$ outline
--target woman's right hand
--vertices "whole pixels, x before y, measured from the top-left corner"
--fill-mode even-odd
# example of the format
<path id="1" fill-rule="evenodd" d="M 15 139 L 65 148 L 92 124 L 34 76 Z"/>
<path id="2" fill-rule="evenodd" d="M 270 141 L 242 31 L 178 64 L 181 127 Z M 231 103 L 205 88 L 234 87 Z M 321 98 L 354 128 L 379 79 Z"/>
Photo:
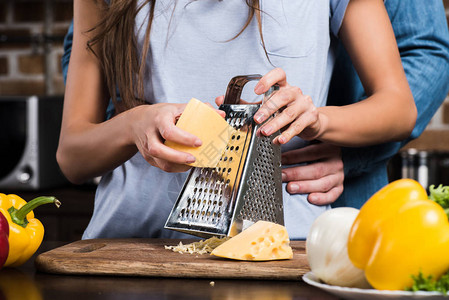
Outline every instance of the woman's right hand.
<path id="1" fill-rule="evenodd" d="M 182 130 L 175 126 L 177 120 L 185 108 L 186 104 L 179 104 L 159 103 L 161 104 L 143 105 L 133 108 L 130 117 L 130 123 L 133 140 L 138 150 L 148 163 L 167 172 L 182 172 L 186 171 L 191 167 L 186 164 L 195 162 L 195 157 L 191 154 L 172 149 L 164 144 L 165 139 L 187 146 L 197 147 L 201 145 L 202 141 L 194 135 Z"/>

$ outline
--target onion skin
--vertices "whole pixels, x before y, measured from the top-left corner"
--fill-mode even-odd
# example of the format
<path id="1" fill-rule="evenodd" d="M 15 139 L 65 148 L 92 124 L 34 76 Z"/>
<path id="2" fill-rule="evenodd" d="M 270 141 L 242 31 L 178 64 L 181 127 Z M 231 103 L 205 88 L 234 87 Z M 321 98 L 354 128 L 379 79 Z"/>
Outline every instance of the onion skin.
<path id="1" fill-rule="evenodd" d="M 326 211 L 317 218 L 312 225 L 306 241 L 306 251 L 309 264 L 312 272 L 326 284 L 347 287 L 370 288 L 369 284 L 366 280 L 363 270 L 355 267 L 350 260 L 348 256 L 347 247 L 348 237 L 353 223 L 359 212 L 357 208 L 344 207 L 340 207 Z"/>

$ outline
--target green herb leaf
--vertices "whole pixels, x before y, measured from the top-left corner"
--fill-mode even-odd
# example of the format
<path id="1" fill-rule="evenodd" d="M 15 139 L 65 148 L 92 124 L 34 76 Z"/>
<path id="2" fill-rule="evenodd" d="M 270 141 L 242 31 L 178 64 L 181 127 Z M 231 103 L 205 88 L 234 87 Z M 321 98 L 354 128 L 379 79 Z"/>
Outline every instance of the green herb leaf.
<path id="1" fill-rule="evenodd" d="M 446 295 L 449 290 L 449 272 L 442 275 L 439 279 L 435 280 L 430 276 L 424 277 L 421 271 L 417 276 L 412 275 L 412 279 L 414 280 L 414 284 L 411 287 L 406 289 L 408 291 L 434 291 L 439 292 Z"/>
<path id="2" fill-rule="evenodd" d="M 421 271 L 417 276 L 413 275 L 412 276 L 414 283 L 411 287 L 406 289 L 406 290 L 411 291 L 435 291 L 436 287 L 435 281 L 433 279 L 431 275 L 425 278 Z"/>
<path id="3" fill-rule="evenodd" d="M 436 189 L 434 184 L 429 187 L 429 199 L 433 200 L 434 201 L 441 206 L 442 206 L 445 211 L 449 219 L 449 186 L 443 186 L 441 183 Z"/>

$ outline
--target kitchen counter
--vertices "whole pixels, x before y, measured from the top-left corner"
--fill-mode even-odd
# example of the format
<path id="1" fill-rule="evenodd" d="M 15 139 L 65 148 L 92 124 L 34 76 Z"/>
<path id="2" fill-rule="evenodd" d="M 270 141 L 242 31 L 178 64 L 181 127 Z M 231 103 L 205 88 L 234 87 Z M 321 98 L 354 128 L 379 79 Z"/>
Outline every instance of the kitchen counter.
<path id="1" fill-rule="evenodd" d="M 0 286 L 4 299 L 0 293 L 0 299 L 10 300 L 15 299 L 62 299 L 66 300 L 75 299 L 157 299 L 237 299 L 280 299 L 284 300 L 295 299 L 311 299 L 334 300 L 338 298 L 300 281 L 235 280 L 223 279 L 212 280 L 206 279 L 161 278 L 147 277 L 89 276 L 58 275 L 42 273 L 36 270 L 34 263 L 35 258 L 38 254 L 66 244 L 62 242 L 44 241 L 37 254 L 21 267 L 17 268 L 5 268 L 0 271 Z"/>

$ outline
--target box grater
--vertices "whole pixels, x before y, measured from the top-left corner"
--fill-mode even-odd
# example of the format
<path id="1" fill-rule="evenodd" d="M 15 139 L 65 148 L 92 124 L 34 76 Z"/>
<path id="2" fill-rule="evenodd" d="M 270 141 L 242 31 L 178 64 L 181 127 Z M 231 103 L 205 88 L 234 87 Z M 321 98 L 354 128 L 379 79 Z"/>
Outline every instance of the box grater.
<path id="1" fill-rule="evenodd" d="M 282 191 L 281 160 L 280 145 L 275 145 L 272 141 L 280 132 L 267 136 L 255 134 L 260 126 L 254 122 L 254 116 L 261 104 L 238 104 L 244 86 L 248 81 L 261 79 L 261 75 L 247 75 L 233 77 L 228 85 L 223 104 L 218 108 L 225 111 L 227 122 L 236 129 L 225 149 L 216 168 L 192 168 L 175 203 L 164 227 L 206 238 L 213 236 L 234 236 L 260 219 L 284 225 Z M 274 85 L 264 96 L 264 101 L 268 101 L 272 93 L 279 88 Z"/>

